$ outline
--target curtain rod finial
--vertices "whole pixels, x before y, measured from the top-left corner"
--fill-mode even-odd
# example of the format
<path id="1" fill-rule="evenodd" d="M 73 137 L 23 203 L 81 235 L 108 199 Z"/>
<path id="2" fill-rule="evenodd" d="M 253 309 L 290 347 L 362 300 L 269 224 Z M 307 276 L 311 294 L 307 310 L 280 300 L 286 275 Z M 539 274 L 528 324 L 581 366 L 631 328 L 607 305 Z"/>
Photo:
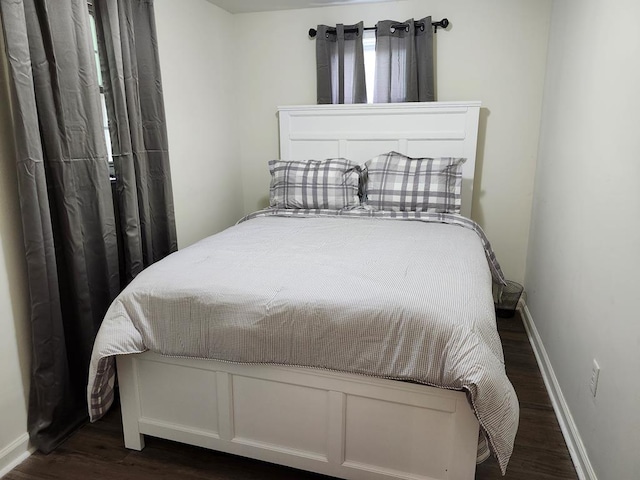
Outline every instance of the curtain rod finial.
<path id="1" fill-rule="evenodd" d="M 435 22 L 431 23 L 434 28 L 434 33 L 437 33 L 437 28 L 439 27 L 445 29 L 449 26 L 450 23 L 448 19 L 447 18 L 443 18 L 442 20 Z"/>
<path id="2" fill-rule="evenodd" d="M 308 36 L 312 38 L 316 37 L 317 33 L 316 29 L 310 28 L 308 34 L 310 35 Z"/>

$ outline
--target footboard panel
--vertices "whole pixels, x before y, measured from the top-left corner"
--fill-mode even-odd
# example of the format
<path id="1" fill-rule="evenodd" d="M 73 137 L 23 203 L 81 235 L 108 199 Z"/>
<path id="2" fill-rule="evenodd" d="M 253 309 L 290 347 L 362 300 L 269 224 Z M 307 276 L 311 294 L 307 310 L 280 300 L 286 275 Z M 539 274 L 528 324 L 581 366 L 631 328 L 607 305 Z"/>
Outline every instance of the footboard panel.
<path id="1" fill-rule="evenodd" d="M 240 365 L 216 361 L 170 358 L 148 352 L 143 354 L 119 356 L 117 360 L 126 447 L 140 450 L 143 446 L 144 434 L 348 479 L 404 479 L 421 480 L 452 479 L 466 480 L 474 478 L 478 431 L 478 423 L 463 393 L 357 375 L 351 375 L 304 368 L 255 365 Z"/>

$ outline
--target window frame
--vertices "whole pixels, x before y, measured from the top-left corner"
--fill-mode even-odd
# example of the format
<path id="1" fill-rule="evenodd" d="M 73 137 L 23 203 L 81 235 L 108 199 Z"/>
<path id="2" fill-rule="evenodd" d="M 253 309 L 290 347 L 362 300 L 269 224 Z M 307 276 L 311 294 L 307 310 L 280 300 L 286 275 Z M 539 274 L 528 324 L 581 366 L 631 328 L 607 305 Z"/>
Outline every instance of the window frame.
<path id="1" fill-rule="evenodd" d="M 102 112 L 102 122 L 108 159 L 109 171 L 111 179 L 115 180 L 115 170 L 113 160 L 112 148 L 110 131 L 108 113 L 106 106 L 106 99 L 100 60 L 97 32 L 97 27 L 95 15 L 95 9 L 93 4 L 93 0 L 87 2 L 90 19 L 90 26 L 92 42 L 92 46 L 94 53 L 96 64 L 97 77 L 100 94 L 100 104 Z"/>

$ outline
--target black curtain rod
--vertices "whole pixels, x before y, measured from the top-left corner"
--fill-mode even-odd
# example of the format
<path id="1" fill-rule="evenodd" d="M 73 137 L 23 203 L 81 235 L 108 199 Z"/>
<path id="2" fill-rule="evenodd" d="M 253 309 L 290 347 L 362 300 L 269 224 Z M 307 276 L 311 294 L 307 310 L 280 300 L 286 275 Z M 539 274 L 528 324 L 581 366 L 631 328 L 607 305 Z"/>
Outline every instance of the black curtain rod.
<path id="1" fill-rule="evenodd" d="M 450 22 L 447 18 L 443 18 L 442 20 L 430 23 L 434 28 L 434 33 L 437 33 L 437 28 L 447 28 Z M 393 28 L 399 28 L 408 29 L 408 25 L 405 23 L 400 23 L 390 26 Z M 309 37 L 315 38 L 317 34 L 317 30 L 312 27 L 309 31 Z M 357 32 L 357 28 L 353 27 L 345 28 L 345 33 L 350 33 Z M 423 22 L 414 22 L 415 27 L 425 28 Z M 329 28 L 327 33 L 335 33 L 337 29 L 333 28 Z M 364 27 L 364 30 L 375 30 L 378 28 L 374 26 L 375 27 Z"/>

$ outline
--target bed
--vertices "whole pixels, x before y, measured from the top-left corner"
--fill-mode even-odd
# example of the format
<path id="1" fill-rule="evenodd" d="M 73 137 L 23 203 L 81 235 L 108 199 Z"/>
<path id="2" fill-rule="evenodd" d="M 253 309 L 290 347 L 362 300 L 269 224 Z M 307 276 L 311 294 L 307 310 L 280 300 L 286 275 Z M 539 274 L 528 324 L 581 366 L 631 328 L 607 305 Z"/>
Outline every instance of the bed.
<path id="1" fill-rule="evenodd" d="M 504 280 L 487 239 L 470 217 L 480 104 L 474 102 L 292 107 L 279 107 L 281 159 L 347 158 L 360 163 L 383 152 L 396 151 L 398 155 L 467 158 L 461 167 L 460 215 L 447 212 L 388 212 L 357 207 L 341 209 L 271 208 L 246 216 L 239 224 L 172 255 L 147 269 L 114 301 L 98 334 L 91 365 L 88 395 L 92 420 L 99 418 L 113 402 L 116 360 L 126 448 L 143 449 L 145 434 L 348 479 L 472 479 L 481 445 L 489 446 L 504 472 L 513 446 L 518 416 L 517 398 L 505 374 L 500 340 L 496 332 L 490 283 Z"/>

